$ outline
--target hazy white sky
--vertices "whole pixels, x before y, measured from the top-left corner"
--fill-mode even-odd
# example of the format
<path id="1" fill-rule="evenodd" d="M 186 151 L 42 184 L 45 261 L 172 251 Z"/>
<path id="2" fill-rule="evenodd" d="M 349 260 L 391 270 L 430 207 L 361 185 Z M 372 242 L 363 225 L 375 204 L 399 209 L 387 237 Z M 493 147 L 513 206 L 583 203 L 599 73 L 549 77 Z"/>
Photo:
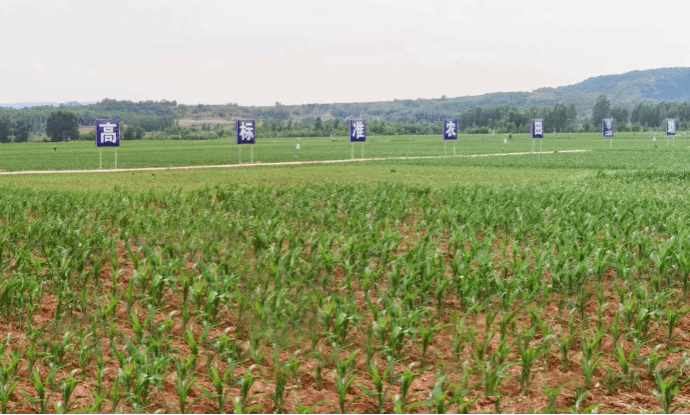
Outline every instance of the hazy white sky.
<path id="1" fill-rule="evenodd" d="M 681 2 L 662 0 L 646 3 L 599 0 L 557 1 L 525 0 L 430 1 L 414 0 L 283 1 L 271 0 L 168 0 L 25 0 L 2 4 L 0 71 L 2 76 L 1 103 L 41 101 L 97 101 L 107 98 L 138 101 L 166 99 L 186 103 L 258 105 L 351 102 L 466 96 L 501 91 L 522 91 L 573 84 L 593 76 L 664 67 L 690 66 L 690 50 Z"/>

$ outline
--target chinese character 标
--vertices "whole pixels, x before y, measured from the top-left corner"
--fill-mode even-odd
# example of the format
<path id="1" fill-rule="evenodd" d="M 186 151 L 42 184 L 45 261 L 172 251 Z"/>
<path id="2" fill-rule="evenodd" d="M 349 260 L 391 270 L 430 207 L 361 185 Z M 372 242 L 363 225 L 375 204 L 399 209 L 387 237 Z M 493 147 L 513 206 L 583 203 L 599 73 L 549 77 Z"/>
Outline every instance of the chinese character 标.
<path id="1" fill-rule="evenodd" d="M 239 134 L 241 139 L 245 141 L 250 141 L 254 138 L 254 134 L 253 123 L 251 122 L 242 122 L 240 125 L 240 132 Z"/>

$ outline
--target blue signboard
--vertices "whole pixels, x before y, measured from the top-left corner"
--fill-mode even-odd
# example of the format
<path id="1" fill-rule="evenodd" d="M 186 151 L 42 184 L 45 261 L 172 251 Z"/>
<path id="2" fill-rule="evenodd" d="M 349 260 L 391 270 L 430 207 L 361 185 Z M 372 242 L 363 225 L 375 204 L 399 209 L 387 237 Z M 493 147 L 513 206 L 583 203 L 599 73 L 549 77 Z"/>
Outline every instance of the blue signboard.
<path id="1" fill-rule="evenodd" d="M 105 119 L 103 120 L 95 120 L 96 134 L 96 142 L 98 147 L 118 147 L 120 144 L 120 122 L 116 119 Z"/>
<path id="2" fill-rule="evenodd" d="M 533 119 L 532 121 L 531 136 L 532 139 L 543 139 L 544 137 L 544 123 L 543 119 Z"/>
<path id="3" fill-rule="evenodd" d="M 366 120 L 350 120 L 350 142 L 366 142 Z"/>
<path id="4" fill-rule="evenodd" d="M 613 138 L 614 134 L 615 121 L 612 118 L 602 119 L 602 134 L 604 138 Z"/>
<path id="5" fill-rule="evenodd" d="M 255 120 L 237 120 L 237 144 L 255 144 L 256 137 L 255 136 L 255 129 L 256 127 Z"/>
<path id="6" fill-rule="evenodd" d="M 676 134 L 676 124 L 675 119 L 666 119 L 666 135 L 669 136 L 675 136 Z"/>
<path id="7" fill-rule="evenodd" d="M 458 120 L 452 120 L 444 119 L 444 140 L 458 140 Z"/>

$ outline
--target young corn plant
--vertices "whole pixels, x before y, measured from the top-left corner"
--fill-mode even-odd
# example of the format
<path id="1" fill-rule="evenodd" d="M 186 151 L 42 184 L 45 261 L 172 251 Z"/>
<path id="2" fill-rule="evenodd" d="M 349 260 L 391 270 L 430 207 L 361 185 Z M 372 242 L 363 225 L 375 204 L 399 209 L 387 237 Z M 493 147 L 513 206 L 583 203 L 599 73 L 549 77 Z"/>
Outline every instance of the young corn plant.
<path id="1" fill-rule="evenodd" d="M 187 400 L 192 387 L 193 387 L 196 382 L 198 378 L 193 375 L 191 377 L 181 378 L 178 375 L 175 379 L 175 384 L 178 395 L 180 413 L 185 414 L 188 403 Z"/>
<path id="2" fill-rule="evenodd" d="M 530 347 L 530 343 L 535 335 L 536 327 L 533 326 L 525 335 L 519 333 L 517 342 L 520 355 L 521 372 L 518 379 L 521 387 L 521 393 L 526 396 L 530 395 L 531 382 L 534 375 L 532 373 L 532 368 L 535 362 L 540 358 L 543 353 L 543 345 L 536 347 Z"/>
<path id="3" fill-rule="evenodd" d="M 665 309 L 663 315 L 666 319 L 666 323 L 665 329 L 667 336 L 666 341 L 666 345 L 667 349 L 672 348 L 674 339 L 674 332 L 683 317 L 690 313 L 690 307 L 684 306 L 680 308 L 680 309 L 672 305 L 668 304 Z"/>
<path id="4" fill-rule="evenodd" d="M 584 333 L 581 337 L 582 354 L 581 361 L 582 368 L 585 379 L 584 388 L 590 388 L 595 373 L 603 358 L 598 350 L 604 337 L 605 333 L 599 332 L 591 341 Z"/>
<path id="5" fill-rule="evenodd" d="M 24 390 L 22 393 L 28 402 L 31 403 L 36 413 L 46 414 L 48 410 L 50 399 L 54 392 L 53 387 L 58 368 L 54 366 L 51 366 L 49 374 L 45 379 L 41 379 L 40 371 L 38 367 L 33 371 L 32 371 L 30 376 L 32 384 L 36 392 L 36 397 L 29 396 Z"/>
<path id="6" fill-rule="evenodd" d="M 602 404 L 596 404 L 585 407 L 582 407 L 590 393 L 591 392 L 583 388 L 577 387 L 574 393 L 574 398 L 575 402 L 571 413 L 581 414 L 598 413 L 598 408 L 602 406 Z"/>
<path id="7" fill-rule="evenodd" d="M 452 407 L 454 400 L 451 394 L 453 392 L 452 388 L 446 386 L 446 378 L 442 375 L 437 375 L 435 384 L 430 393 L 426 405 L 429 409 L 429 412 L 435 414 L 445 414 Z"/>
<path id="8" fill-rule="evenodd" d="M 643 365 L 643 360 L 640 355 L 644 343 L 635 339 L 632 350 L 627 355 L 622 343 L 615 347 L 614 354 L 620 366 L 620 372 L 616 372 L 607 367 L 607 370 L 611 376 L 618 378 L 624 383 L 629 390 L 635 390 L 640 380 L 640 376 L 637 370 Z"/>
<path id="9" fill-rule="evenodd" d="M 356 396 L 348 400 L 347 397 L 351 387 L 356 379 L 356 373 L 354 373 L 357 354 L 360 351 L 357 349 L 346 359 L 342 361 L 337 358 L 335 362 L 336 370 L 335 382 L 338 395 L 338 402 L 340 413 L 345 413 L 350 412 L 346 409 L 360 397 Z"/>
<path id="10" fill-rule="evenodd" d="M 56 413 L 68 413 L 70 410 L 70 401 L 72 394 L 78 385 L 84 378 L 86 376 L 77 377 L 73 376 L 80 370 L 74 368 L 68 376 L 67 379 L 59 384 L 59 387 L 62 391 L 62 401 L 55 403 Z"/>
<path id="11" fill-rule="evenodd" d="M 214 393 L 209 391 L 202 386 L 200 388 L 206 397 L 212 400 L 216 400 L 218 408 L 218 413 L 225 413 L 226 404 L 228 403 L 228 396 L 232 388 L 236 386 L 239 380 L 234 378 L 234 369 L 238 366 L 239 362 L 230 358 L 226 360 L 228 368 L 221 374 L 216 361 L 211 367 L 210 365 L 208 374 L 214 387 Z"/>
<path id="12" fill-rule="evenodd" d="M 261 408 L 262 404 L 258 404 L 250 406 L 252 399 L 249 394 L 253 385 L 260 376 L 252 374 L 252 372 L 257 365 L 251 365 L 246 372 L 238 381 L 240 388 L 240 396 L 234 399 L 234 403 L 235 413 L 251 413 Z"/>
<path id="13" fill-rule="evenodd" d="M 363 390 L 365 395 L 374 400 L 377 407 L 377 413 L 382 414 L 385 410 L 385 403 L 387 402 L 388 394 L 391 388 L 397 380 L 397 377 L 394 377 L 394 368 L 398 361 L 390 357 L 387 360 L 388 363 L 383 373 L 380 373 L 378 366 L 378 361 L 371 362 L 368 367 L 368 373 L 374 385 L 374 389 L 369 389 L 360 383 L 359 387 Z"/>
<path id="14" fill-rule="evenodd" d="M 665 350 L 660 350 L 665 346 L 660 344 L 654 347 L 652 351 L 649 354 L 643 361 L 646 367 L 648 375 L 654 376 L 660 363 L 667 357 L 673 353 L 680 351 L 682 349 L 676 348 Z"/>
<path id="15" fill-rule="evenodd" d="M 564 388 L 568 386 L 568 384 L 560 385 L 556 387 L 550 388 L 542 378 L 542 388 L 547 398 L 548 403 L 548 407 L 543 410 L 543 413 L 556 413 L 557 411 L 556 405 L 556 401 L 558 397 L 562 392 Z"/>
<path id="16" fill-rule="evenodd" d="M 655 381 L 658 388 L 652 391 L 654 395 L 658 400 L 664 413 L 670 414 L 675 412 L 690 405 L 690 402 L 683 402 L 674 405 L 674 402 L 681 388 L 690 382 L 690 378 L 683 373 L 689 363 L 688 358 L 684 353 L 683 362 L 678 370 L 674 371 L 670 376 L 664 376 L 663 372 L 658 370 L 654 372 Z"/>
<path id="17" fill-rule="evenodd" d="M 418 332 L 419 336 L 421 339 L 420 346 L 421 350 L 421 354 L 420 363 L 423 365 L 426 359 L 429 348 L 437 334 L 449 326 L 445 324 L 438 323 L 430 328 L 426 325 L 422 324 Z"/>
<path id="18" fill-rule="evenodd" d="M 3 374 L 0 378 L 0 408 L 3 414 L 12 413 L 17 406 L 23 402 L 20 402 L 11 407 L 9 406 L 10 400 L 13 395 L 15 390 L 19 383 L 19 381 L 14 377 L 10 377 Z"/>
<path id="19" fill-rule="evenodd" d="M 427 402 L 422 401 L 412 404 L 408 404 L 408 402 L 415 394 L 410 394 L 410 390 L 413 382 L 424 371 L 429 368 L 421 368 L 420 371 L 416 372 L 412 370 L 415 365 L 413 362 L 406 369 L 398 378 L 398 382 L 400 386 L 400 394 L 393 396 L 394 406 L 396 413 L 409 413 L 417 407 L 423 405 Z"/>
<path id="20" fill-rule="evenodd" d="M 461 381 L 453 386 L 453 395 L 452 399 L 457 409 L 457 413 L 468 414 L 473 408 L 475 404 L 480 398 L 480 396 L 470 397 L 469 395 L 477 388 L 478 384 L 472 387 L 469 387 L 469 382 L 472 375 L 471 369 L 470 371 L 465 361 L 463 364 L 463 372 Z"/>
<path id="21" fill-rule="evenodd" d="M 554 337 L 557 347 L 561 353 L 562 370 L 566 373 L 570 371 L 570 366 L 571 362 L 569 354 L 572 349 L 577 333 L 572 330 L 567 336 L 562 330 Z"/>
<path id="22" fill-rule="evenodd" d="M 601 362 L 603 357 L 599 356 L 599 357 L 595 356 L 590 358 L 587 358 L 583 355 L 581 359 L 582 370 L 585 378 L 584 385 L 585 388 L 589 388 L 591 386 L 593 377 L 596 370 Z"/>

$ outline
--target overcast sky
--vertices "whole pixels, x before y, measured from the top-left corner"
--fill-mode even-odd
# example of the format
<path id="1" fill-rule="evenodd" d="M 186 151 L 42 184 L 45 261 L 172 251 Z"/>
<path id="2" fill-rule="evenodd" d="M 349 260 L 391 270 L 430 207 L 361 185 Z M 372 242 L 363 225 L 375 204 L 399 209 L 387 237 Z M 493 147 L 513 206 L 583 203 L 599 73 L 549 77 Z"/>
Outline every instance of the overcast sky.
<path id="1" fill-rule="evenodd" d="M 259 105 L 352 102 L 467 96 L 500 91 L 523 91 L 574 84 L 590 77 L 652 68 L 690 66 L 690 49 L 682 3 L 658 0 L 639 8 L 636 2 L 597 0 L 560 1 L 516 0 L 438 1 L 406 0 L 291 1 L 265 0 L 236 1 L 230 0 L 134 0 L 114 1 L 24 0 L 1 4 L 0 103 L 44 101 L 99 101 L 105 98 L 136 101 L 169 99 L 184 103 Z"/>

